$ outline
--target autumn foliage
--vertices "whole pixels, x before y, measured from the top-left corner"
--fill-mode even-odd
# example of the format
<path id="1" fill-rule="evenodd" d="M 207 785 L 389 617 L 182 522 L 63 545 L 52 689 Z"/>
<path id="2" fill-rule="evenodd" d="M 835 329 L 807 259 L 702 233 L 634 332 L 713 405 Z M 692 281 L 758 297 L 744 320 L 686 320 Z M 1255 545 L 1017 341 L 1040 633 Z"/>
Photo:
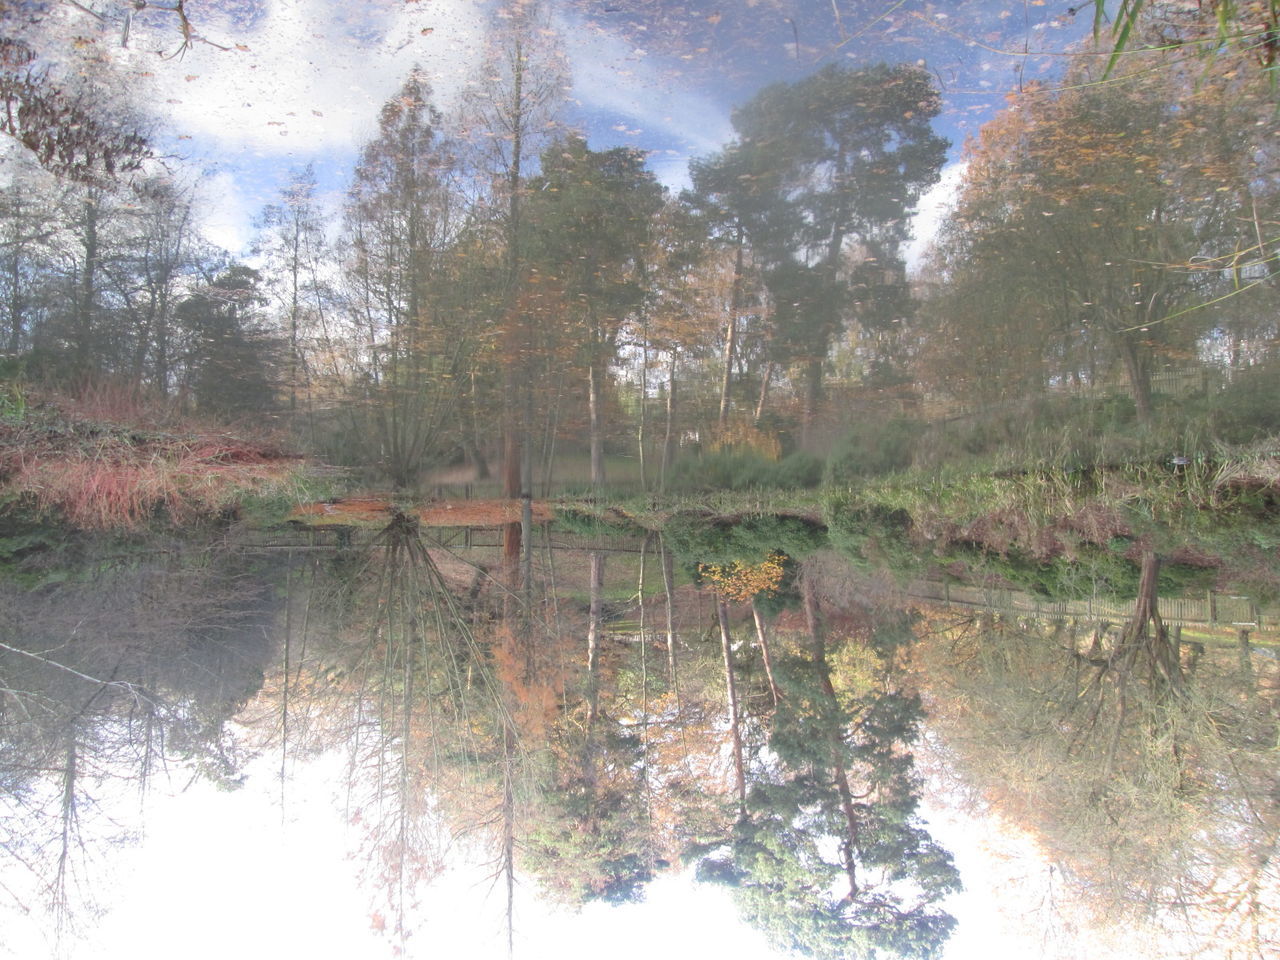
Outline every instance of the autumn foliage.
<path id="1" fill-rule="evenodd" d="M 708 584 L 718 596 L 728 601 L 745 602 L 758 595 L 772 596 L 780 586 L 785 572 L 785 555 L 773 551 L 764 561 L 753 564 L 744 564 L 738 561 L 728 564 L 698 563 L 698 571 L 704 583 Z"/>

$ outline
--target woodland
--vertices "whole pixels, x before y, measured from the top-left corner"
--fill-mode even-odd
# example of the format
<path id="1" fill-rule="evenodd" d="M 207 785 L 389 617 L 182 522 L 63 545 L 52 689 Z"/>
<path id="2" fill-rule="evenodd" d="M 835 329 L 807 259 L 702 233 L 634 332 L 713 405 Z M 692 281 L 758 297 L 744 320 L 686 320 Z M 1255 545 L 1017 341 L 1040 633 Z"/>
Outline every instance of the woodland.
<path id="1" fill-rule="evenodd" d="M 690 163 L 687 189 L 667 189 L 638 149 L 598 149 L 563 121 L 570 64 L 546 9 L 519 3 L 493 21 L 465 96 L 443 112 L 426 69 L 413 69 L 378 112 L 335 213 L 306 166 L 259 213 L 252 250 L 226 252 L 202 236 L 194 170 L 164 151 L 146 107 L 121 93 L 105 43 L 89 73 L 63 70 L 66 39 L 11 11 L 0 46 L 0 536 L 0 810 L 0 898 L 13 915 L 44 926 L 52 955 L 92 940 L 102 860 L 139 831 L 107 808 L 123 785 L 142 798 L 176 768 L 235 792 L 250 761 L 276 757 L 282 808 L 294 766 L 337 753 L 372 926 L 400 951 L 420 925 L 417 891 L 444 875 L 451 850 L 466 845 L 505 898 L 503 952 L 516 953 L 519 892 L 566 905 L 640 902 L 654 877 L 686 870 L 729 891 L 743 921 L 781 952 L 821 958 L 944 957 L 963 877 L 920 805 L 954 806 L 1032 840 L 1049 869 L 1054 894 L 1010 911 L 1009 932 L 1042 956 L 1269 957 L 1279 948 L 1280 315 L 1275 4 L 1223 3 L 1129 3 L 1049 81 L 1025 81 L 964 146 L 953 202 L 919 264 L 906 262 L 914 213 L 949 163 L 938 78 L 915 63 L 828 63 L 796 81 L 766 85 L 732 110 L 732 139 Z M 182 47 L 205 42 L 181 2 L 159 10 Z"/>

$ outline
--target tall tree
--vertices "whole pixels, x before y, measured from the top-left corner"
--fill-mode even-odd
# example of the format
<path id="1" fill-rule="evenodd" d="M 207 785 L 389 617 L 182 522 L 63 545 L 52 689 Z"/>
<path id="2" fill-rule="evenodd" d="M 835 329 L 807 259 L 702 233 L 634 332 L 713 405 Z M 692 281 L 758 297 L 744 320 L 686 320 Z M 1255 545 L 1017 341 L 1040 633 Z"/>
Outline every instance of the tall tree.
<path id="1" fill-rule="evenodd" d="M 3 341 L 8 352 L 15 353 L 29 346 L 32 329 L 38 323 L 41 310 L 41 291 L 50 269 L 50 241 L 57 231 L 54 212 L 35 188 L 35 177 L 16 176 L 0 195 L 0 312 L 3 316 Z"/>
<path id="2" fill-rule="evenodd" d="M 609 365 L 615 356 L 623 323 L 641 304 L 645 290 L 641 282 L 640 259 L 647 246 L 653 221 L 663 202 L 663 188 L 645 167 L 641 153 L 620 147 L 601 152 L 589 149 L 584 138 L 576 135 L 548 147 L 541 157 L 542 171 L 533 182 L 527 210 L 534 269 L 561 286 L 572 315 L 568 318 L 580 347 L 579 361 L 586 371 L 592 484 L 604 484 L 605 386 Z"/>
<path id="3" fill-rule="evenodd" d="M 118 254 L 103 261 L 105 280 L 119 302 L 121 345 L 128 345 L 130 356 L 120 358 L 121 372 L 138 385 L 147 380 L 160 395 L 169 393 L 175 358 L 175 309 L 185 289 L 192 285 L 201 255 L 194 220 L 191 190 L 170 178 L 157 176 L 136 181 L 131 191 L 130 214 Z"/>
<path id="4" fill-rule="evenodd" d="M 921 192 L 936 181 L 947 143 L 932 133 L 931 122 L 941 104 L 929 76 L 915 67 L 878 65 L 856 70 L 830 66 L 797 83 L 769 86 L 733 114 L 737 140 L 699 169 L 698 180 L 746 236 L 766 270 L 766 280 L 775 304 L 775 343 L 781 359 L 804 365 L 806 425 L 812 422 L 819 401 L 827 352 L 851 315 L 868 329 L 881 329 L 902 315 L 904 284 L 899 248 L 908 235 L 908 219 Z"/>
<path id="5" fill-rule="evenodd" d="M 313 354 L 328 356 L 332 373 L 332 337 L 328 315 L 332 308 L 333 292 L 324 276 L 329 251 L 323 215 L 316 196 L 317 186 L 314 168 L 309 165 L 302 169 L 293 171 L 277 202 L 266 207 L 262 212 L 258 251 L 266 257 L 268 286 L 280 312 L 288 345 L 287 380 L 290 414 L 297 414 L 299 393 L 310 399 Z"/>
<path id="6" fill-rule="evenodd" d="M 202 410 L 224 417 L 263 415 L 275 408 L 279 345 L 266 333 L 260 311 L 266 300 L 259 288 L 261 278 L 257 271 L 236 263 L 196 290 L 178 306 L 179 317 L 194 331 L 195 343 L 190 361 L 193 390 L 197 406 Z"/>
<path id="7" fill-rule="evenodd" d="M 1275 206 L 1274 157 L 1262 148 L 1250 113 L 1260 117 L 1260 99 L 1235 77 L 1185 75 L 1173 62 L 1154 55 L 1123 85 L 1094 83 L 1097 64 L 1075 66 L 1063 90 L 1028 86 L 973 144 L 960 199 L 941 246 L 945 284 L 937 309 L 940 350 L 948 354 L 958 393 L 967 390 L 956 364 L 971 371 L 969 389 L 1022 393 L 1042 389 L 1055 380 L 1127 383 L 1141 422 L 1153 420 L 1152 376 L 1159 363 L 1193 355 L 1222 318 L 1207 305 L 1220 300 L 1238 317 L 1263 291 L 1258 283 L 1241 283 L 1241 265 L 1261 265 L 1268 256 L 1268 237 L 1254 227 L 1268 220 Z M 1221 123 L 1223 114 L 1236 117 L 1228 133 Z"/>
<path id="8" fill-rule="evenodd" d="M 452 146 L 439 132 L 441 117 L 431 103 L 430 90 L 421 71 L 414 69 L 397 94 L 381 109 L 377 136 L 363 149 L 347 199 L 346 230 L 349 249 L 347 268 L 351 308 L 365 337 L 372 422 L 388 472 L 399 487 L 413 484 L 430 454 L 438 454 L 444 441 L 444 426 L 453 407 L 470 343 L 464 324 L 453 323 L 442 307 L 442 293 L 448 277 L 449 251 L 458 227 L 458 195 L 450 181 L 454 160 Z"/>
<path id="9" fill-rule="evenodd" d="M 915 816 L 920 791 L 908 745 L 915 739 L 922 714 L 918 698 L 899 687 L 893 666 L 897 649 L 912 636 L 906 617 L 891 617 L 876 626 L 865 640 L 877 679 L 864 691 L 838 691 L 833 682 L 828 641 L 812 583 L 804 586 L 808 631 L 806 648 L 781 660 L 777 672 L 781 693 L 767 744 L 777 763 L 765 774 L 756 776 L 729 841 L 715 848 L 699 865 L 699 878 L 729 885 L 745 918 L 780 946 L 820 958 L 875 958 L 883 951 L 902 957 L 936 957 L 956 922 L 938 907 L 938 902 L 961 886 L 949 854 L 935 843 Z"/>
<path id="10" fill-rule="evenodd" d="M 503 485 L 506 496 L 515 497 L 531 485 L 530 438 L 533 396 L 530 380 L 531 321 L 523 308 L 522 297 L 527 285 L 521 211 L 533 162 L 556 130 L 558 111 L 565 98 L 567 70 L 556 32 L 545 8 L 535 0 L 516 0 L 502 7 L 490 24 L 484 59 L 464 98 L 463 125 L 477 173 L 488 182 L 485 201 L 491 210 L 502 251 L 499 331 L 502 384 Z"/>

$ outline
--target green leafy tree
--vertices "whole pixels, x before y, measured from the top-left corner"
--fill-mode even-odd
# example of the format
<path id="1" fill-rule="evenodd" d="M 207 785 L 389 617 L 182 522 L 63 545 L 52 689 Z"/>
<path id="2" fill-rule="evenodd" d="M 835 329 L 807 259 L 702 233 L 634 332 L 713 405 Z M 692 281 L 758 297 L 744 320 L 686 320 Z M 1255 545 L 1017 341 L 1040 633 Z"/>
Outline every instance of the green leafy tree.
<path id="1" fill-rule="evenodd" d="M 275 408 L 278 376 L 278 344 L 263 327 L 261 310 L 266 300 L 259 287 L 261 279 L 257 271 L 236 263 L 198 289 L 177 307 L 178 319 L 192 331 L 194 341 L 189 363 L 192 388 L 197 408 L 228 418 L 265 414 Z"/>
<path id="2" fill-rule="evenodd" d="M 855 70 L 829 66 L 801 82 L 769 86 L 733 113 L 737 140 L 716 157 L 695 168 L 695 187 L 714 198 L 722 220 L 745 235 L 762 264 L 774 307 L 775 345 L 779 359 L 804 365 L 806 425 L 812 420 L 820 398 L 824 363 L 833 341 L 852 315 L 868 331 L 884 331 L 906 311 L 905 281 L 899 249 L 908 236 L 908 218 L 921 192 L 936 181 L 947 144 L 930 129 L 941 103 L 928 75 L 914 67 L 881 65 Z"/>
<path id="3" fill-rule="evenodd" d="M 591 483 L 604 484 L 604 392 L 609 365 L 615 357 L 624 322 L 642 303 L 645 291 L 640 259 L 648 244 L 653 220 L 663 203 L 663 189 L 645 166 L 641 153 L 621 147 L 602 152 L 590 150 L 584 138 L 576 135 L 548 147 L 541 157 L 541 173 L 533 180 L 525 214 L 531 235 L 529 247 L 532 266 L 545 280 L 559 284 L 570 315 L 565 318 L 570 337 L 578 343 L 580 364 L 586 369 L 590 429 Z"/>
<path id="4" fill-rule="evenodd" d="M 876 957 L 883 949 L 901 957 L 935 957 L 956 923 L 936 903 L 961 886 L 951 859 L 915 818 L 920 788 L 907 747 L 915 739 L 922 714 L 918 697 L 898 689 L 890 679 L 896 651 L 911 635 L 909 621 L 895 616 L 877 626 L 866 642 L 880 679 L 852 696 L 835 688 L 816 600 L 809 586 L 804 600 L 811 625 L 808 650 L 783 658 L 773 669 L 781 692 L 767 742 L 776 762 L 755 778 L 731 838 L 698 865 L 701 879 L 729 884 L 746 919 L 781 946 L 819 958 Z"/>

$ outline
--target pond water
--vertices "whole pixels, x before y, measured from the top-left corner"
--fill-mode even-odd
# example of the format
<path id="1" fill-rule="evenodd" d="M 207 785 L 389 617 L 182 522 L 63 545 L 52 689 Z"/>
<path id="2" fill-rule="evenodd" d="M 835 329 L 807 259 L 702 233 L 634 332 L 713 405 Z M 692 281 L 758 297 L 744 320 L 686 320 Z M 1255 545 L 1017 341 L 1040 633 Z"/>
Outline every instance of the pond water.
<path id="1" fill-rule="evenodd" d="M 1111 898 L 1134 884 L 1205 883 L 1180 858 L 1207 855 L 1210 836 L 1242 829 L 1233 811 L 1198 805 L 1196 823 L 1151 819 L 1170 777 L 1222 778 L 1244 798 L 1260 786 L 1237 766 L 1267 747 L 1199 728 L 1226 709 L 1264 737 L 1269 720 L 1239 699 L 1245 662 L 1236 645 L 1195 642 L 1182 652 L 1177 684 L 1153 674 L 1156 641 L 1080 618 L 1054 621 L 912 600 L 907 585 L 830 552 L 825 527 L 801 516 L 675 517 L 663 532 L 578 513 L 533 528 L 525 570 L 504 560 L 501 528 L 429 528 L 400 512 L 381 527 L 230 527 L 216 541 L 79 537 L 27 564 L 27 583 L 6 585 L 4 778 L 8 808 L 6 886 L 24 909 L 16 942 L 99 956 L 109 932 L 137 922 L 139 908 L 162 917 L 146 940 L 157 955 L 199 917 L 225 916 L 226 935 L 195 946 L 213 956 L 237 936 L 335 955 L 334 944 L 467 942 L 477 955 L 502 955 L 508 934 L 521 955 L 542 955 L 552 942 L 597 949 L 602 924 L 637 923 L 636 954 L 661 945 L 647 928 L 660 922 L 678 950 L 691 948 L 706 929 L 672 924 L 691 903 L 727 924 L 707 942 L 740 940 L 745 956 L 881 948 L 942 951 L 958 914 L 1014 946 L 1042 927 L 1078 946 L 1087 934 L 1065 934 L 1098 897 L 1087 886 L 1123 868 Z M 1015 875 L 1026 891 L 1051 889 L 1054 875 L 1042 844 L 1114 836 L 1115 825 L 1078 822 L 1085 810 L 1101 804 L 1122 828 L 1129 862 L 1074 854 L 1062 906 L 1020 921 L 992 915 L 980 896 L 963 898 L 948 841 L 978 873 L 978 890 Z M 1059 805 L 1051 817 L 1004 811 L 993 795 L 1045 772 L 1064 781 L 1041 798 Z M 1216 744 L 1221 756 L 1170 757 L 1145 725 L 1158 715 L 1186 748 Z M 1275 665 L 1250 655 L 1248 682 L 1256 693 L 1275 689 Z M 1086 936 L 1114 946 L 1119 934 L 1105 927 Z M 947 956 L 964 956 L 974 933 L 959 937 Z M 1142 845 L 1177 844 L 1170 860 Z M 1139 805 L 1118 791 L 1146 791 Z M 175 891 L 174 873 L 195 873 Z"/>
<path id="2" fill-rule="evenodd" d="M 1280 151 L 1276 151 L 1277 6 L 1263 0 L 1141 3 L 980 0 L 615 0 L 227 0 L 217 3 L 36 0 L 0 4 L 0 804 L 0 945 L 15 956 L 281 955 L 574 955 L 720 952 L 829 958 L 1015 956 L 1275 956 L 1280 902 L 1277 629 L 1280 624 Z"/>

